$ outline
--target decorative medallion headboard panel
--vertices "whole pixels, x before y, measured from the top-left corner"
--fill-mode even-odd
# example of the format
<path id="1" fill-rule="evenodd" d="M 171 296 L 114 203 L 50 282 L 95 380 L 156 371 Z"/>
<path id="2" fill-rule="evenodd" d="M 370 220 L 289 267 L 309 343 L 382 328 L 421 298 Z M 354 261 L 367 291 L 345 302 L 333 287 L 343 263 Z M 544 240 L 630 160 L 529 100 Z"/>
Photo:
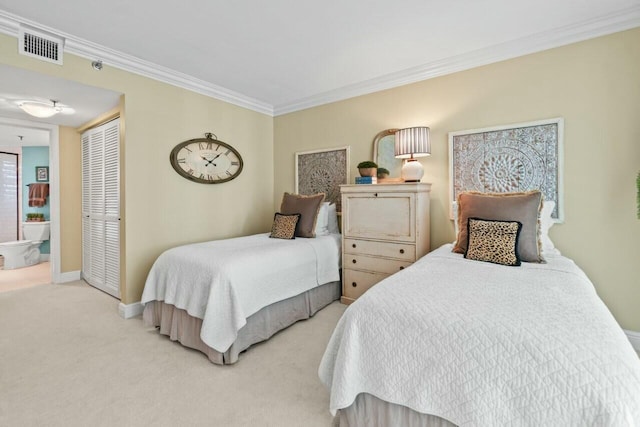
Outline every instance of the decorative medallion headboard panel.
<path id="1" fill-rule="evenodd" d="M 465 191 L 493 192 L 502 193 L 527 191 L 537 189 L 541 190 L 545 200 L 552 200 L 556 203 L 552 218 L 557 222 L 562 222 L 564 218 L 564 209 L 562 189 L 563 185 L 563 128 L 564 122 L 562 118 L 487 128 L 453 132 L 449 133 L 450 191 L 451 201 L 455 202 L 459 193 Z"/>
<path id="2" fill-rule="evenodd" d="M 322 192 L 326 194 L 325 201 L 336 203 L 337 211 L 341 213 L 341 207 L 340 184 L 349 184 L 349 178 L 350 146 L 337 148 L 316 150 L 295 153 L 296 160 L 295 167 L 295 192 L 299 194 L 308 195 Z"/>

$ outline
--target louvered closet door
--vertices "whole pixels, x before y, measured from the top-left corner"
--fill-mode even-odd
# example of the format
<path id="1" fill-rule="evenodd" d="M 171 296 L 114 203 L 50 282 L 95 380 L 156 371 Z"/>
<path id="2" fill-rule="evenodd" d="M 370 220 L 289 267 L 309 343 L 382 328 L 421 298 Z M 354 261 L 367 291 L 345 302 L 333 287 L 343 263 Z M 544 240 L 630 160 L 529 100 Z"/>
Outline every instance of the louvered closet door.
<path id="1" fill-rule="evenodd" d="M 82 137 L 83 171 L 83 199 L 82 203 L 83 215 L 83 278 L 90 284 L 116 297 L 120 297 L 119 283 L 120 229 L 119 162 L 119 120 L 117 119 L 101 126 L 87 131 Z"/>

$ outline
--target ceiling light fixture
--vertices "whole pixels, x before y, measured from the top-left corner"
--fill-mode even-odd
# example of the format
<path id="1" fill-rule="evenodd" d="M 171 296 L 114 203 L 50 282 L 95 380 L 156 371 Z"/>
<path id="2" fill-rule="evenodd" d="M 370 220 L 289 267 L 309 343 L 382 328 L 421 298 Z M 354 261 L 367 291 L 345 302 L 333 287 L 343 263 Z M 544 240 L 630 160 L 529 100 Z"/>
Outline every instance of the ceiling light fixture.
<path id="1" fill-rule="evenodd" d="M 51 99 L 51 104 L 43 102 L 37 101 L 20 101 L 17 106 L 28 114 L 34 117 L 41 118 L 47 118 L 59 113 L 64 109 L 60 106 L 57 106 L 57 101 Z"/>

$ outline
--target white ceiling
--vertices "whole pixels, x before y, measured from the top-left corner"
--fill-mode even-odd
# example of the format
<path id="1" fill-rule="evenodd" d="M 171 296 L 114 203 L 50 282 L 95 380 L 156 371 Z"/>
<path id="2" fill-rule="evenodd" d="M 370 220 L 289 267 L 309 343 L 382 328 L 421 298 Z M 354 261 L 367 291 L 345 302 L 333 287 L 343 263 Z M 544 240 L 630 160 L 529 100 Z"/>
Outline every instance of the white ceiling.
<path id="1" fill-rule="evenodd" d="M 108 2 L 92 0 L 30 1 L 0 0 L 0 31 L 15 32 L 15 22 L 27 23 L 67 37 L 66 48 L 73 53 L 104 60 L 105 66 L 117 66 L 159 78 L 265 112 L 279 114 L 370 92 L 633 27 L 640 26 L 640 0 L 335 0 L 313 1 L 296 0 L 246 1 L 197 0 L 181 3 L 153 0 L 113 0 Z"/>
<path id="2" fill-rule="evenodd" d="M 120 94 L 115 92 L 85 85 L 75 82 L 41 74 L 0 64 L 0 116 L 6 119 L 0 119 L 0 146 L 39 145 L 48 145 L 49 133 L 28 125 L 22 126 L 11 124 L 16 121 L 7 119 L 27 120 L 33 123 L 46 123 L 76 127 L 83 125 L 98 116 L 116 107 L 119 102 Z M 16 100 L 37 100 L 44 101 L 55 100 L 74 109 L 75 113 L 71 115 L 60 114 L 44 119 L 40 119 L 30 116 L 17 107 Z"/>
<path id="3" fill-rule="evenodd" d="M 13 118 L 30 120 L 69 126 L 77 127 L 93 119 L 97 116 L 116 107 L 119 102 L 120 94 L 115 92 L 82 84 L 75 82 L 5 65 L 0 64 L 0 115 Z M 26 99 L 46 101 L 55 100 L 74 109 L 75 113 L 71 115 L 59 114 L 46 119 L 38 119 L 28 115 L 19 108 L 14 101 Z"/>
<path id="4" fill-rule="evenodd" d="M 0 123 L 0 151 L 3 151 L 3 147 L 11 147 L 34 146 L 49 145 L 49 132 L 41 129 L 11 125 Z"/>

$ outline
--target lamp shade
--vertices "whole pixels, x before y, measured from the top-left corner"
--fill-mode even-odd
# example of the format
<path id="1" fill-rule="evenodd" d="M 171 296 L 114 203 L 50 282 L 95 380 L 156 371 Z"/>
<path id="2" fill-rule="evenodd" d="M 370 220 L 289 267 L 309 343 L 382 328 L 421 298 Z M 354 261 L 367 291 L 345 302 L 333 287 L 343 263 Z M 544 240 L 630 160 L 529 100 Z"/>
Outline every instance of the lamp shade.
<path id="1" fill-rule="evenodd" d="M 403 159 L 427 156 L 430 155 L 430 146 L 429 127 L 412 127 L 410 128 L 400 129 L 395 134 L 395 157 Z"/>

